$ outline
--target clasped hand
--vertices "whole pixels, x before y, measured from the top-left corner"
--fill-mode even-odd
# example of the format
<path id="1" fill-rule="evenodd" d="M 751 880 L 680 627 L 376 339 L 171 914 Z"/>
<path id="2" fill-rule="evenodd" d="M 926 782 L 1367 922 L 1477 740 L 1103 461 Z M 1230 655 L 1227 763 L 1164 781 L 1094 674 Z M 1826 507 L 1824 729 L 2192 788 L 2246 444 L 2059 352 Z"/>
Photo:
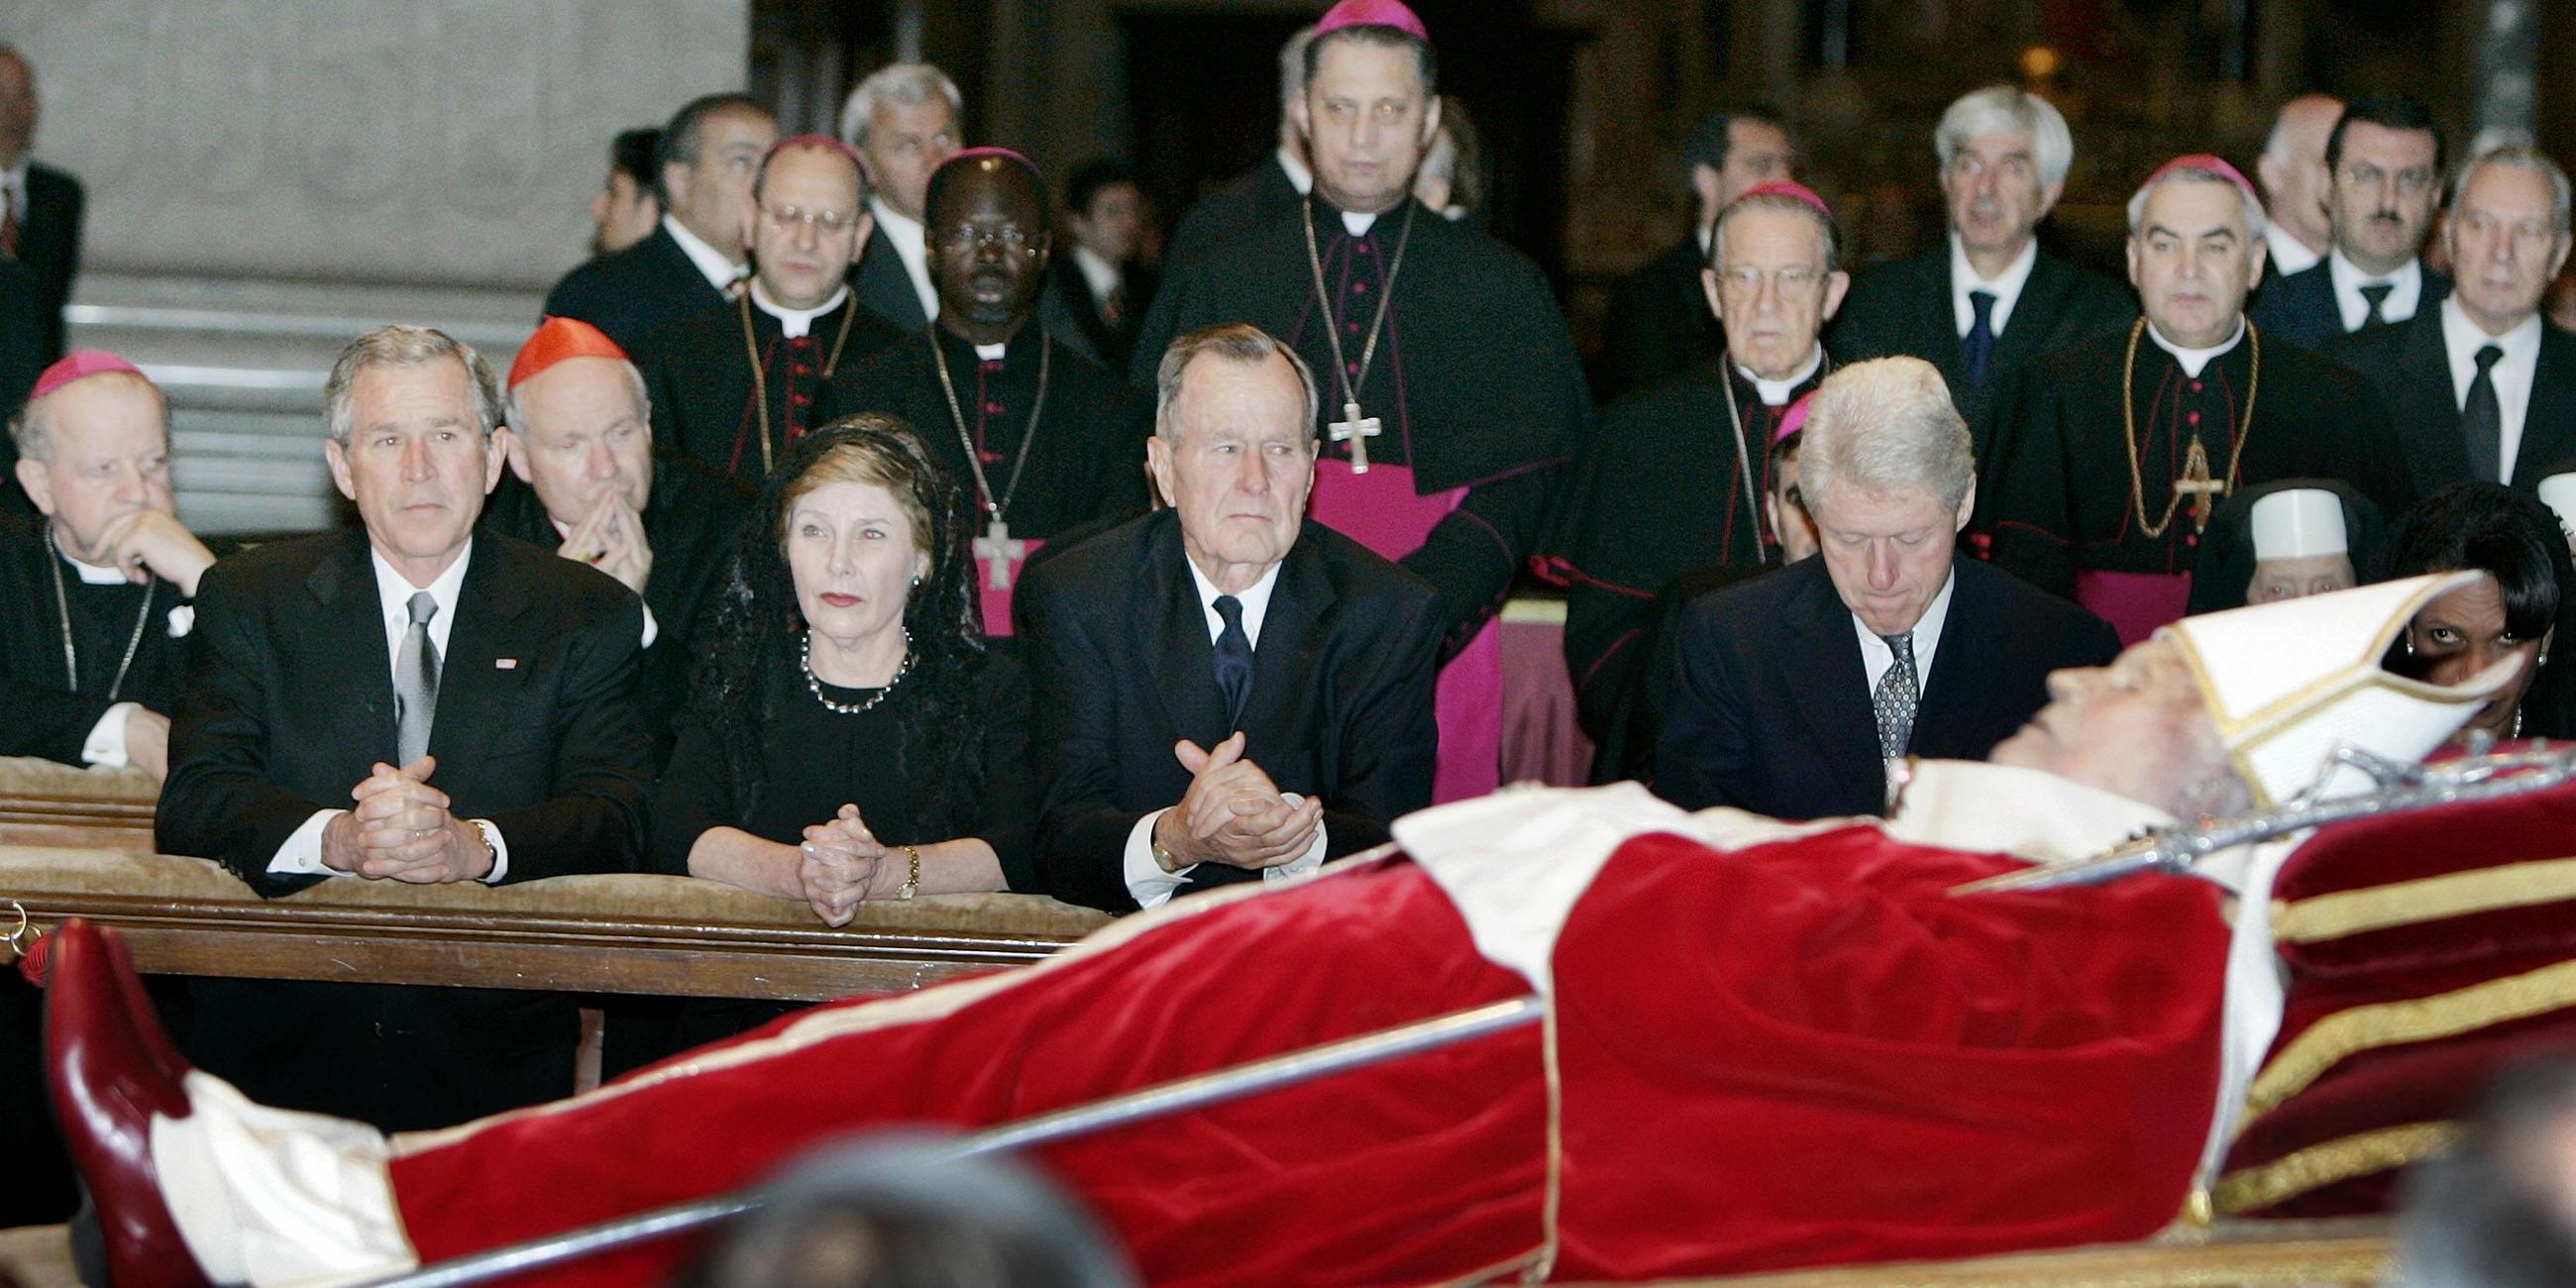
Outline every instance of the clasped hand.
<path id="1" fill-rule="evenodd" d="M 490 873 L 494 860 L 478 828 L 450 813 L 450 798 L 427 782 L 437 768 L 435 757 L 425 755 L 411 764 L 397 768 L 379 761 L 370 776 L 351 789 L 355 807 L 329 822 L 323 833 L 323 865 L 331 869 L 373 879 L 387 879 L 418 883 L 438 883 L 480 879 Z"/>
<path id="2" fill-rule="evenodd" d="M 589 564 L 611 575 L 639 595 L 644 592 L 653 563 L 653 553 L 643 531 L 640 517 L 621 493 L 612 489 L 604 494 L 586 517 L 571 527 L 557 552 L 564 557 Z"/>
<path id="3" fill-rule="evenodd" d="M 1212 862 L 1252 870 L 1271 868 L 1294 861 L 1311 849 L 1319 833 L 1322 808 L 1317 798 L 1290 801 L 1259 766 L 1245 757 L 1246 736 L 1239 730 L 1209 750 L 1185 739 L 1175 744 L 1175 757 L 1194 778 L 1180 801 L 1156 822 L 1156 836 L 1164 848 L 1184 863 Z"/>
<path id="4" fill-rule="evenodd" d="M 888 851 L 868 829 L 855 805 L 845 803 L 831 820 L 805 828 L 803 842 L 798 849 L 797 879 L 803 896 L 824 924 L 837 927 L 850 923 L 860 903 L 871 897 L 884 866 Z"/>

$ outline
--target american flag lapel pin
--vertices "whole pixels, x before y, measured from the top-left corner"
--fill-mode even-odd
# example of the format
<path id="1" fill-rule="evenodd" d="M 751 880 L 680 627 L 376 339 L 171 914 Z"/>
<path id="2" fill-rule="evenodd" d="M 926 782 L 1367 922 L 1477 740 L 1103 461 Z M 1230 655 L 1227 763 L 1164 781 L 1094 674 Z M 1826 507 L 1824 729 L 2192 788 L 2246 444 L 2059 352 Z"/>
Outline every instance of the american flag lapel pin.
<path id="1" fill-rule="evenodd" d="M 514 670 L 518 664 L 519 659 L 504 657 L 495 659 L 495 670 Z"/>

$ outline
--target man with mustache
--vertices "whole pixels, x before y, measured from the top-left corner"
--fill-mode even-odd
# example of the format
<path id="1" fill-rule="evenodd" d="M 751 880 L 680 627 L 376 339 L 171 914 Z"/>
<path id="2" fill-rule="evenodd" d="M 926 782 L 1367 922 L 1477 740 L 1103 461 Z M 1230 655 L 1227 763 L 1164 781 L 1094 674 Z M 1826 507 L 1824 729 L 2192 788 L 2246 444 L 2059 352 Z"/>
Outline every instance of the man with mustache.
<path id="1" fill-rule="evenodd" d="M 873 226 L 862 163 L 851 147 L 827 135 L 801 135 L 778 141 L 760 156 L 747 201 L 736 209 L 740 234 L 754 261 L 752 281 L 739 295 L 656 333 L 631 351 L 645 379 L 655 436 L 671 451 L 737 477 L 759 481 L 788 442 L 861 406 L 850 400 L 856 368 L 866 356 L 903 340 L 903 331 L 858 304 L 846 278 Z"/>
<path id="2" fill-rule="evenodd" d="M 2257 299 L 2250 316 L 2276 338 L 2306 347 L 2373 325 L 2403 322 L 2438 304 L 2451 287 L 2448 279 L 2421 264 L 2419 254 L 2439 203 L 2444 161 L 2444 143 L 2428 109 L 2410 96 L 2374 93 L 2354 98 L 2334 125 L 2324 148 L 2332 245 L 2323 263 L 2276 279 Z"/>
<path id="3" fill-rule="evenodd" d="M 1998 404 L 1972 541 L 2004 569 L 2093 609 L 2132 643 L 2185 612 L 2200 534 L 2219 503 L 2240 487 L 2291 477 L 2342 479 L 2393 515 L 2416 495 L 2382 399 L 2362 378 L 2245 320 L 2244 301 L 2265 265 L 2264 210 L 2245 176 L 2218 156 L 2194 153 L 2154 171 L 2128 204 L 2127 263 L 2147 315 L 2125 331 L 2103 335 L 2041 358 L 2022 372 L 2012 397 Z"/>
<path id="4" fill-rule="evenodd" d="M 2321 351 L 2374 381 L 2398 420 L 2410 470 L 2423 492 L 2471 478 L 2531 490 L 2576 454 L 2576 339 L 2540 317 L 2541 299 L 2570 254 L 2569 176 L 2554 160 L 2529 148 L 2494 150 L 2469 163 L 2457 181 L 2443 235 L 2457 277 L 2449 297 L 2402 324 L 2329 339 Z"/>
<path id="5" fill-rule="evenodd" d="M 2135 305 L 2114 281 L 2041 248 L 2035 231 L 2060 197 L 2075 151 L 2063 116 L 2046 100 L 2009 85 L 1994 85 L 1966 94 L 1947 108 L 1933 136 L 1950 228 L 1946 246 L 1914 259 L 1874 266 L 1855 275 L 1847 301 L 1827 339 L 1836 357 L 1850 361 L 1906 354 L 1938 366 L 1981 449 L 1986 446 L 1992 404 L 2024 364 L 2037 356 L 2126 325 L 2136 316 Z"/>
<path id="6" fill-rule="evenodd" d="M 975 551 L 986 633 L 1010 636 L 1012 592 L 1025 561 L 1047 541 L 1083 524 L 1140 512 L 1147 504 L 1141 458 L 1150 412 L 1130 397 L 1121 379 L 1094 362 L 1044 321 L 1040 304 L 1053 244 L 1048 231 L 1045 185 L 1033 162 L 1004 148 L 976 148 L 954 154 L 928 178 L 925 206 L 930 273 L 939 295 L 938 317 L 861 365 L 852 375 L 852 409 L 891 412 L 912 425 L 975 510 Z"/>
<path id="7" fill-rule="evenodd" d="M 487 494 L 505 469 L 500 396 L 490 369 L 473 349 L 428 328 L 388 325 L 344 347 L 326 386 L 326 461 L 364 528 L 269 543 L 221 562 L 201 583 L 189 686 L 171 726 L 171 769 L 155 822 L 159 851 L 216 859 L 264 894 L 281 896 L 325 880 L 496 884 L 570 873 L 631 870 L 641 847 L 652 753 L 631 704 L 644 611 L 633 592 L 598 570 L 476 526 Z M 285 1104 L 389 1125 L 425 1125 L 561 1095 L 568 1089 L 579 1024 L 573 999 L 562 995 L 246 979 L 194 980 L 189 1056 Z"/>

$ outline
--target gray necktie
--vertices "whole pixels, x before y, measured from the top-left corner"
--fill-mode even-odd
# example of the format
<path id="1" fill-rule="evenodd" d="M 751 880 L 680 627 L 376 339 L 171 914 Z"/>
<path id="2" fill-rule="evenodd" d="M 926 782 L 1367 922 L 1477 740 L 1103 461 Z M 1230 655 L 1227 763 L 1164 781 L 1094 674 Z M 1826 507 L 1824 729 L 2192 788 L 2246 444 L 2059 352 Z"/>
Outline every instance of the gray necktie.
<path id="1" fill-rule="evenodd" d="M 1889 760 L 1905 756 L 1909 744 L 1918 698 L 1918 682 L 1910 632 L 1880 636 L 1894 653 L 1894 663 L 1881 679 L 1874 693 L 1874 704 L 1883 756 Z"/>
<path id="2" fill-rule="evenodd" d="M 439 608 L 429 591 L 416 592 L 408 601 L 409 625 L 396 660 L 396 694 L 398 710 L 397 761 L 407 766 L 427 752 L 439 688 L 440 657 L 429 633 L 429 623 Z"/>

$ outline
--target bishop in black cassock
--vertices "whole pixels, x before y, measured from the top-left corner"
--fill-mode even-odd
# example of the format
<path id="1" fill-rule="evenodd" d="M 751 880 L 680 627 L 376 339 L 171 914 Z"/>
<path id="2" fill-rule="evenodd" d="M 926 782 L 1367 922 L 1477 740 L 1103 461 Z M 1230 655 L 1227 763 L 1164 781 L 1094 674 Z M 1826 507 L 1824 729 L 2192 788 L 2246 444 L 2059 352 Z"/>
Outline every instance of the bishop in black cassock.
<path id="1" fill-rule="evenodd" d="M 980 147 L 958 153 L 932 174 L 926 208 L 931 277 L 940 297 L 939 320 L 871 358 L 853 375 L 858 408 L 895 414 L 910 424 L 977 511 L 975 551 L 988 634 L 1011 635 L 1011 592 L 1029 555 L 1048 540 L 1098 520 L 1125 517 L 1145 509 L 1144 437 L 1151 432 L 1150 408 L 1113 375 L 1051 332 L 1039 310 L 1050 252 L 1045 184 L 1034 166 L 1016 152 Z"/>
<path id="2" fill-rule="evenodd" d="M 901 339 L 903 332 L 859 305 L 846 281 L 851 263 L 872 228 L 863 208 L 864 181 L 856 155 L 836 139 L 807 135 L 781 140 L 762 158 L 746 235 L 756 272 L 743 295 L 664 330 L 631 351 L 645 379 L 660 450 L 692 458 L 723 472 L 754 480 L 763 478 L 788 442 L 839 417 L 863 409 L 848 397 L 855 369 L 868 355 Z"/>
<path id="3" fill-rule="evenodd" d="M 88 763 L 83 750 L 112 705 L 128 701 L 165 716 L 175 709 L 185 683 L 189 603 L 176 585 L 158 578 L 138 587 L 115 569 L 74 563 L 47 537 L 43 524 L 0 515 L 0 685 L 0 705 L 10 713 L 0 724 L 0 755 L 36 757 L 73 765 Z M 54 598 L 58 574 L 68 615 L 69 664 L 66 659 L 66 621 Z"/>

